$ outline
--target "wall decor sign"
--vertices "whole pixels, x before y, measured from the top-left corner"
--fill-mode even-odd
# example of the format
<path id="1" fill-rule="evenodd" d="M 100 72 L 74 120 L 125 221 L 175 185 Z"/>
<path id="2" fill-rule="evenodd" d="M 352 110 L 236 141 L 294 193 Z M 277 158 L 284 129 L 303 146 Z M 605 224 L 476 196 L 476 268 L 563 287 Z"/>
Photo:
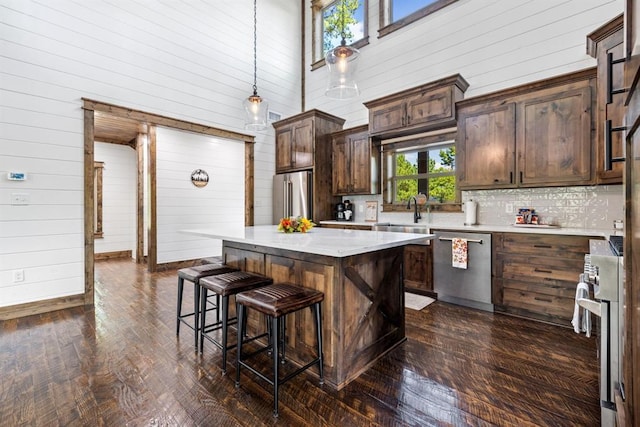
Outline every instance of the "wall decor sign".
<path id="1" fill-rule="evenodd" d="M 207 172 L 201 169 L 195 169 L 191 174 L 191 180 L 193 184 L 197 187 L 203 187 L 207 185 L 209 181 L 209 176 Z"/>
<path id="2" fill-rule="evenodd" d="M 365 204 L 365 221 L 368 222 L 376 222 L 377 220 L 378 202 L 376 201 L 366 201 Z"/>

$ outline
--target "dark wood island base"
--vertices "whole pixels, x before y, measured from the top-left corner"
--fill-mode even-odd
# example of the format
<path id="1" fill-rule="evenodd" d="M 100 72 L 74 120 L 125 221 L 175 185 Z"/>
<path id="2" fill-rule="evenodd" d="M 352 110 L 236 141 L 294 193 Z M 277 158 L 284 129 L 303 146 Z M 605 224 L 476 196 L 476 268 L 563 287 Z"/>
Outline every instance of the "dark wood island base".
<path id="1" fill-rule="evenodd" d="M 376 361 L 405 340 L 404 295 L 402 280 L 403 247 L 396 247 L 344 257 L 335 257 L 229 241 L 223 241 L 223 259 L 226 264 L 249 272 L 263 274 L 278 282 L 286 282 L 323 292 L 325 296 L 323 304 L 323 343 L 325 383 L 339 390 L 366 370 Z M 303 310 L 287 319 L 287 357 L 297 362 L 309 359 L 315 352 L 316 339 L 311 311 Z M 249 318 L 249 328 L 259 329 L 263 323 L 257 318 Z"/>

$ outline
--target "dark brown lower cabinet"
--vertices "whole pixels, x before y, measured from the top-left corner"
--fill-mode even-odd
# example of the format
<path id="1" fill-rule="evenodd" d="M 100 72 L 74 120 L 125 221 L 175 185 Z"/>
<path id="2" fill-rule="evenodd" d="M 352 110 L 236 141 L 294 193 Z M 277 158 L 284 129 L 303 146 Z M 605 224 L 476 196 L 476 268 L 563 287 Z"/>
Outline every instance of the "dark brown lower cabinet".
<path id="1" fill-rule="evenodd" d="M 432 245 L 408 245 L 404 247 L 403 278 L 405 291 L 430 296 L 435 297 L 433 290 L 433 270 Z"/>
<path id="2" fill-rule="evenodd" d="M 584 255 L 589 252 L 589 239 L 599 239 L 599 237 L 518 233 L 493 233 L 493 261 L 492 265 L 493 273 L 492 292 L 495 311 L 547 322 L 566 327 L 571 327 L 575 298 L 576 285 L 584 267 Z"/>

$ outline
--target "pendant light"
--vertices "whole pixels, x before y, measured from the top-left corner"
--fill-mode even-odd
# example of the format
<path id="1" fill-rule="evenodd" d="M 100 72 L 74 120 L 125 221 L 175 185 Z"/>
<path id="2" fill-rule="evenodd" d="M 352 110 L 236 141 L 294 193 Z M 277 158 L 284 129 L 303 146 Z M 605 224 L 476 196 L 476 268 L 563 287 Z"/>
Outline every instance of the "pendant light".
<path id="1" fill-rule="evenodd" d="M 359 57 L 359 50 L 346 45 L 345 34 L 345 19 L 346 9 L 345 0 L 342 1 L 341 21 L 341 44 L 337 47 L 327 52 L 325 59 L 329 73 L 329 79 L 325 95 L 331 98 L 342 99 L 352 98 L 359 95 L 359 91 L 355 79 L 355 74 L 357 66 L 357 60 Z"/>
<path id="2" fill-rule="evenodd" d="M 257 0 L 254 0 L 254 71 L 253 94 L 244 100 L 243 104 L 246 112 L 245 129 L 250 130 L 258 131 L 266 129 L 267 125 L 268 103 L 258 95 L 257 90 Z"/>

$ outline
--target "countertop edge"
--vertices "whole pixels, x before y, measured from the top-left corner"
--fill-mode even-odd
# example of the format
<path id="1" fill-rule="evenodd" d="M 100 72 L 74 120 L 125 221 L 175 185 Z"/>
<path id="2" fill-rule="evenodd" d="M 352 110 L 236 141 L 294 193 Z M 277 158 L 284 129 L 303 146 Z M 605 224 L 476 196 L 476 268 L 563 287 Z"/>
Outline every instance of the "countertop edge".
<path id="1" fill-rule="evenodd" d="M 514 233 L 537 234 L 566 235 L 589 236 L 607 238 L 613 234 L 618 234 L 622 235 L 622 230 L 606 229 L 594 229 L 563 227 L 542 227 L 538 228 L 532 227 L 520 227 L 512 225 L 473 225 L 469 226 L 463 225 L 415 223 L 392 223 L 398 225 L 414 227 L 426 227 L 430 230 L 456 231 L 465 232 L 491 232 Z M 377 224 L 390 224 L 387 222 L 380 222 L 376 223 L 370 222 L 323 221 L 318 224 L 353 226 L 373 226 Z"/>
<path id="2" fill-rule="evenodd" d="M 187 229 L 180 232 L 201 237 L 219 239 L 226 241 L 300 252 L 340 258 L 413 244 L 425 244 L 436 236 L 431 234 L 375 232 L 384 235 L 372 240 L 367 230 L 351 230 L 323 229 L 323 234 L 329 232 L 331 238 L 341 237 L 345 233 L 350 235 L 349 237 L 362 238 L 361 242 L 350 246 L 348 245 L 337 246 L 325 241 L 318 245 L 308 246 L 301 245 L 301 238 L 313 238 L 315 232 L 286 234 L 282 233 L 272 233 L 267 231 L 267 235 L 252 236 L 245 233 L 233 235 L 224 231 L 208 229 Z M 251 230 L 262 231 L 269 230 L 274 226 L 259 227 L 248 227 L 244 230 Z M 272 238 L 277 235 L 277 241 Z"/>

